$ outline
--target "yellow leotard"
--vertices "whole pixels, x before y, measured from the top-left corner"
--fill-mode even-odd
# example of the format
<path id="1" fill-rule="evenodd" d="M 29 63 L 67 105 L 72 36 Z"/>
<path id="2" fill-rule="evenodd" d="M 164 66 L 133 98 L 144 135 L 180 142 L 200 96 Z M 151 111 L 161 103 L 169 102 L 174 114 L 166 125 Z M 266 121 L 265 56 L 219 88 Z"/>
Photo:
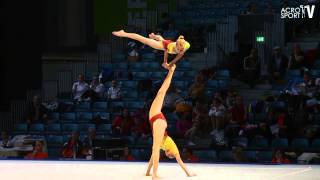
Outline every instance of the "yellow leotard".
<path id="1" fill-rule="evenodd" d="M 165 151 L 168 150 L 170 150 L 174 155 L 179 154 L 179 151 L 176 145 L 172 139 L 171 137 L 167 136 L 165 136 L 165 140 L 164 138 L 163 142 L 161 146 L 161 149 Z"/>
<path id="2" fill-rule="evenodd" d="M 176 49 L 176 42 L 172 42 L 168 44 L 167 47 L 167 52 L 170 54 L 178 54 L 177 50 Z M 190 47 L 190 43 L 186 41 L 185 40 L 184 47 L 184 52 L 188 50 Z"/>

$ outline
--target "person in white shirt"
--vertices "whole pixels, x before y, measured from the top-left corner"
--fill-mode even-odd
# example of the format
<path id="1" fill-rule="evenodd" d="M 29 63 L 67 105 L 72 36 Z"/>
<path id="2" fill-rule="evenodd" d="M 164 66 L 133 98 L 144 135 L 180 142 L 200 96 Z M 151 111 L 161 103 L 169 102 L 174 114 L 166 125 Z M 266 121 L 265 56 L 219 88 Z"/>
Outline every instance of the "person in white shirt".
<path id="1" fill-rule="evenodd" d="M 107 93 L 108 95 L 108 99 L 110 100 L 114 100 L 121 99 L 121 91 L 119 87 L 118 88 L 118 84 L 117 81 L 113 80 L 112 82 L 112 86 L 109 88 Z"/>
<path id="2" fill-rule="evenodd" d="M 211 119 L 212 129 L 213 129 L 211 133 L 212 133 L 217 129 L 223 128 L 222 127 L 226 110 L 225 106 L 222 103 L 218 98 L 214 98 L 216 99 L 213 99 L 213 102 L 209 111 L 209 115 Z"/>
<path id="3" fill-rule="evenodd" d="M 12 141 L 11 141 L 7 131 L 2 131 L 1 134 L 0 147 L 5 148 L 13 146 L 13 145 Z"/>
<path id="4" fill-rule="evenodd" d="M 92 90 L 95 92 L 99 99 L 103 99 L 105 96 L 106 90 L 104 85 L 100 82 L 99 81 L 98 77 L 94 77 L 91 83 L 90 88 Z"/>
<path id="5" fill-rule="evenodd" d="M 82 95 L 88 90 L 89 90 L 89 86 L 84 80 L 84 76 L 83 74 L 79 74 L 78 79 L 78 81 L 74 83 L 72 89 L 73 99 L 79 101 L 83 100 L 82 99 Z"/>

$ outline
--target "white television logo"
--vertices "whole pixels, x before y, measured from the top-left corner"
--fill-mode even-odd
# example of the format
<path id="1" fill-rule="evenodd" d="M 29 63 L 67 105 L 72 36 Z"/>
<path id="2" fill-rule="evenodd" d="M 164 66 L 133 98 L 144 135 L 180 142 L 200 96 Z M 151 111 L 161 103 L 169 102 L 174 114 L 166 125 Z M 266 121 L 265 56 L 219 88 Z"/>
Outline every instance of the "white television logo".
<path id="1" fill-rule="evenodd" d="M 313 18 L 315 7 L 315 5 L 301 5 L 298 7 L 290 7 L 282 8 L 281 11 L 281 18 L 297 19 L 300 18 L 306 18 L 306 13 L 308 17 L 309 18 Z"/>

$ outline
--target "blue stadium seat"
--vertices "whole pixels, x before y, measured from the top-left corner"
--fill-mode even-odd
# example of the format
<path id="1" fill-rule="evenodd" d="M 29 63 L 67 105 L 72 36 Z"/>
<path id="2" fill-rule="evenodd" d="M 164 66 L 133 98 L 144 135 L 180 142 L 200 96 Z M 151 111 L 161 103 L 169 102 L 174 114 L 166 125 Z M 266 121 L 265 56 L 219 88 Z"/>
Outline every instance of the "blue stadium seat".
<path id="1" fill-rule="evenodd" d="M 151 75 L 152 80 L 160 80 L 164 79 L 166 73 L 164 72 L 152 72 Z"/>
<path id="2" fill-rule="evenodd" d="M 174 76 L 173 74 L 173 79 L 177 79 L 180 80 L 183 76 L 184 72 L 182 71 L 175 71 Z"/>
<path id="3" fill-rule="evenodd" d="M 94 102 L 92 105 L 92 111 L 106 111 L 108 108 L 108 103 L 106 102 Z"/>
<path id="4" fill-rule="evenodd" d="M 46 129 L 47 134 L 60 134 L 61 132 L 61 125 L 59 124 L 49 124 L 47 127 L 47 131 Z"/>
<path id="5" fill-rule="evenodd" d="M 61 153 L 61 148 L 59 147 L 53 148 L 55 147 L 50 147 L 52 148 L 48 148 L 48 155 L 49 159 L 53 160 L 57 160 L 60 156 L 61 158 L 62 151 Z"/>
<path id="6" fill-rule="evenodd" d="M 255 151 L 245 151 L 244 154 L 246 158 L 247 158 L 249 162 L 255 162 L 257 159 L 257 152 Z"/>
<path id="7" fill-rule="evenodd" d="M 311 70 L 310 72 L 311 76 L 315 78 L 320 77 L 320 70 Z"/>
<path id="8" fill-rule="evenodd" d="M 131 149 L 131 155 L 137 160 L 142 160 L 141 155 L 141 150 L 139 149 Z"/>
<path id="9" fill-rule="evenodd" d="M 308 139 L 304 138 L 296 138 L 292 140 L 291 145 L 292 148 L 303 149 L 308 148 L 309 146 L 309 144 Z"/>
<path id="10" fill-rule="evenodd" d="M 136 89 L 138 84 L 138 81 L 121 81 L 121 89 L 128 89 L 133 90 L 131 89 Z"/>
<path id="11" fill-rule="evenodd" d="M 128 68 L 128 64 L 126 63 L 113 63 L 113 68 L 115 71 L 120 70 L 127 70 Z"/>
<path id="12" fill-rule="evenodd" d="M 16 124 L 14 130 L 14 134 L 24 134 L 25 133 L 26 134 L 28 130 L 26 129 L 28 129 L 28 125 L 25 123 L 19 123 L 21 124 Z"/>
<path id="13" fill-rule="evenodd" d="M 114 109 L 117 108 L 121 108 L 125 106 L 124 102 L 120 101 L 113 101 L 111 102 L 110 103 L 110 108 Z"/>
<path id="14" fill-rule="evenodd" d="M 52 112 L 54 113 L 50 113 L 49 116 L 49 120 L 55 122 L 59 122 L 60 118 L 60 113 L 56 112 Z"/>
<path id="15" fill-rule="evenodd" d="M 149 149 L 140 149 L 140 156 L 141 160 L 146 161 L 150 159 L 151 154 L 151 150 Z"/>
<path id="16" fill-rule="evenodd" d="M 112 63 L 103 63 L 105 64 L 101 64 L 101 69 L 113 69 L 113 67 Z"/>
<path id="17" fill-rule="evenodd" d="M 135 63 L 131 63 L 130 66 L 130 70 L 133 71 L 144 71 L 145 70 L 145 66 L 144 62 L 133 62 Z"/>
<path id="18" fill-rule="evenodd" d="M 232 141 L 232 145 L 237 146 L 247 147 L 248 145 L 248 139 L 245 137 L 237 137 L 239 138 L 234 138 Z"/>
<path id="19" fill-rule="evenodd" d="M 228 150 L 224 151 L 220 151 L 219 156 L 219 160 L 225 162 L 229 162 L 233 161 L 233 155 L 232 151 Z"/>
<path id="20" fill-rule="evenodd" d="M 136 144 L 136 138 L 133 136 L 126 136 L 125 138 L 128 145 L 131 146 L 135 146 Z"/>
<path id="21" fill-rule="evenodd" d="M 133 110 L 140 109 L 144 107 L 145 102 L 141 101 L 131 101 L 126 103 L 126 107 L 131 110 Z"/>
<path id="22" fill-rule="evenodd" d="M 229 70 L 218 70 L 216 73 L 216 78 L 219 79 L 230 79 L 230 75 Z"/>
<path id="23" fill-rule="evenodd" d="M 104 121 L 106 123 L 110 122 L 110 113 L 104 112 L 94 112 L 93 114 L 93 118 L 94 118 L 98 116 L 100 116 L 100 117 L 103 123 Z"/>
<path id="24" fill-rule="evenodd" d="M 276 148 L 287 148 L 288 146 L 288 139 L 284 138 L 277 138 L 272 140 L 271 147 Z"/>
<path id="25" fill-rule="evenodd" d="M 314 139 L 312 142 L 312 148 L 316 148 L 320 149 L 320 139 Z"/>
<path id="26" fill-rule="evenodd" d="M 287 75 L 287 79 L 292 79 L 301 77 L 301 73 L 300 70 L 290 70 L 288 71 L 286 77 Z"/>
<path id="27" fill-rule="evenodd" d="M 172 123 L 168 123 L 167 126 L 167 130 L 170 135 L 174 136 L 176 133 L 176 124 Z"/>
<path id="28" fill-rule="evenodd" d="M 186 82 L 184 81 L 173 81 L 173 83 L 172 83 L 176 88 L 181 89 L 185 89 L 186 87 Z"/>
<path id="29" fill-rule="evenodd" d="M 193 153 L 194 155 L 198 157 L 201 162 L 210 162 L 215 161 L 217 160 L 217 156 L 216 151 L 212 150 L 195 150 Z"/>
<path id="30" fill-rule="evenodd" d="M 218 89 L 219 88 L 219 84 L 217 80 L 208 80 L 206 84 L 206 87 L 209 89 Z"/>
<path id="31" fill-rule="evenodd" d="M 144 53 L 146 54 L 142 54 L 142 60 L 145 61 L 151 61 L 155 60 L 155 54 L 153 53 Z"/>
<path id="32" fill-rule="evenodd" d="M 191 62 L 184 59 L 182 60 L 179 62 L 178 61 L 177 70 L 182 70 L 187 71 L 188 70 L 192 70 L 192 66 Z"/>
<path id="33" fill-rule="evenodd" d="M 59 135 L 49 135 L 51 136 L 47 136 L 46 141 L 47 139 L 47 143 L 50 149 L 51 146 L 52 147 L 57 147 L 61 148 L 64 142 L 63 140 L 63 136 Z"/>
<path id="34" fill-rule="evenodd" d="M 92 112 L 78 112 L 77 115 L 77 122 L 84 123 L 90 122 L 92 120 L 93 116 Z"/>
<path id="35" fill-rule="evenodd" d="M 123 91 L 123 99 L 126 100 L 137 100 L 138 99 L 138 95 L 137 91 L 131 91 L 133 90 L 129 91 L 130 90 L 126 91 Z"/>
<path id="36" fill-rule="evenodd" d="M 258 151 L 257 154 L 257 161 L 261 163 L 270 163 L 272 161 L 272 157 L 273 153 L 270 151 Z"/>
<path id="37" fill-rule="evenodd" d="M 60 118 L 62 122 L 74 122 L 76 118 L 76 117 L 75 113 L 71 112 L 67 112 L 69 113 L 64 113 L 60 114 Z"/>
<path id="38" fill-rule="evenodd" d="M 229 80 L 218 80 L 219 88 L 224 89 L 226 89 L 229 85 L 228 81 L 229 83 Z"/>
<path id="39" fill-rule="evenodd" d="M 89 111 L 90 109 L 90 102 L 80 102 L 75 106 L 75 110 L 78 111 Z"/>
<path id="40" fill-rule="evenodd" d="M 186 71 L 185 73 L 184 71 L 183 77 L 186 79 L 192 79 L 193 80 L 197 74 L 197 72 L 195 71 Z"/>
<path id="41" fill-rule="evenodd" d="M 286 103 L 282 101 L 277 101 L 273 102 L 272 106 L 277 109 L 282 109 L 286 107 Z"/>
<path id="42" fill-rule="evenodd" d="M 141 80 L 150 79 L 150 73 L 148 72 L 134 72 L 132 73 L 134 78 L 134 79 Z"/>
<path id="43" fill-rule="evenodd" d="M 114 62 L 125 61 L 126 60 L 126 56 L 123 54 L 117 54 L 113 55 L 112 59 Z"/>
<path id="44" fill-rule="evenodd" d="M 265 138 L 255 138 L 251 140 L 250 147 L 255 148 L 265 148 L 269 147 L 268 140 Z"/>
<path id="45" fill-rule="evenodd" d="M 89 127 L 90 128 L 94 128 L 95 130 L 96 126 L 95 128 L 95 124 L 87 123 L 85 124 L 81 124 L 77 125 L 79 126 L 79 129 L 80 133 L 84 133 L 88 132 Z"/>
<path id="46" fill-rule="evenodd" d="M 78 131 L 79 127 L 78 129 L 78 124 L 70 123 L 66 124 L 63 124 L 62 126 L 62 130 L 64 134 L 70 134 L 75 131 Z"/>
<path id="47" fill-rule="evenodd" d="M 145 70 L 150 71 L 155 71 L 160 69 L 161 68 L 161 64 L 157 62 L 144 62 L 144 64 Z"/>
<path id="48" fill-rule="evenodd" d="M 147 138 L 143 138 L 141 137 L 137 139 L 136 144 L 138 146 L 143 146 L 150 147 L 152 144 L 152 138 L 151 137 Z"/>
<path id="49" fill-rule="evenodd" d="M 111 133 L 112 125 L 113 124 L 102 124 L 98 126 L 97 130 L 97 134 L 110 134 Z"/>
<path id="50" fill-rule="evenodd" d="M 30 126 L 29 133 L 34 134 L 42 134 L 44 131 L 44 124 L 33 124 Z"/>

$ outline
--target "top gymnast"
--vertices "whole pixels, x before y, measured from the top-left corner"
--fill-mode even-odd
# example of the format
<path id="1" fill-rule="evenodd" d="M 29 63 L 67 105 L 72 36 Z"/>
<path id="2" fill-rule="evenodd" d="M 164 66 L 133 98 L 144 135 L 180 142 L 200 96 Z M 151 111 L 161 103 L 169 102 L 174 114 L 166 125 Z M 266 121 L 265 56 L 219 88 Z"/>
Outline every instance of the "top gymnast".
<path id="1" fill-rule="evenodd" d="M 149 38 L 147 38 L 135 33 L 128 33 L 123 30 L 119 30 L 121 31 L 115 31 L 111 33 L 114 35 L 120 37 L 124 37 L 132 39 L 138 41 L 151 47 L 158 50 L 163 50 L 164 52 L 164 58 L 165 62 L 163 62 L 162 66 L 168 70 L 168 66 L 172 66 L 174 64 L 183 57 L 184 53 L 190 48 L 190 44 L 186 41 L 182 35 L 180 35 L 178 39 L 174 42 L 170 40 L 165 40 L 162 36 L 158 35 L 156 35 L 153 33 L 149 34 Z M 165 61 L 167 61 L 168 54 L 177 54 L 177 55 L 169 64 Z"/>
<path id="2" fill-rule="evenodd" d="M 150 176 L 150 171 L 153 165 L 152 180 L 158 180 L 157 172 L 159 161 L 160 149 L 164 150 L 167 157 L 176 159 L 178 163 L 187 175 L 187 176 L 191 177 L 196 175 L 194 173 L 190 173 L 183 162 L 180 156 L 179 151 L 176 145 L 172 139 L 168 135 L 166 131 L 167 123 L 165 118 L 161 111 L 163 105 L 163 101 L 167 91 L 171 83 L 172 78 L 176 65 L 169 66 L 169 64 L 165 64 L 167 65 L 169 71 L 153 102 L 152 102 L 149 113 L 149 119 L 153 134 L 153 141 L 152 154 L 149 162 L 148 167 L 146 174 L 148 176 Z"/>

